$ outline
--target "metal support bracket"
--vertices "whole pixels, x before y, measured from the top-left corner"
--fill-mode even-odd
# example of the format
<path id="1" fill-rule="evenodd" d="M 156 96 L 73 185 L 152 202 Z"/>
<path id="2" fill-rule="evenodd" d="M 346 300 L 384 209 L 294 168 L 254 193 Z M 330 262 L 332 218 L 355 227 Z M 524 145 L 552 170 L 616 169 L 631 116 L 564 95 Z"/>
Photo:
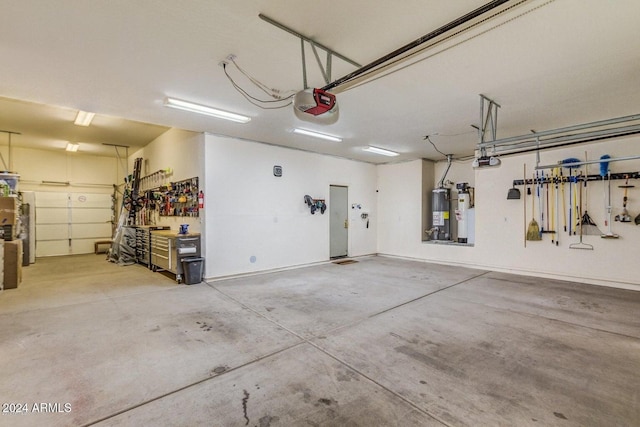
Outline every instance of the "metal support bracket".
<path id="1" fill-rule="evenodd" d="M 288 27 L 262 14 L 258 14 L 259 18 L 270 24 L 299 38 L 301 43 L 301 54 L 303 77 L 303 83 L 304 89 L 308 89 L 307 76 L 307 67 L 305 51 L 305 42 L 310 45 L 314 54 L 317 63 L 319 67 L 324 80 L 327 85 L 330 82 L 332 77 L 332 59 L 334 56 L 360 69 L 361 65 L 345 56 L 340 54 L 308 37 L 303 35 Z M 325 64 L 322 64 L 318 50 L 319 49 L 326 51 L 326 57 Z"/>
<path id="2" fill-rule="evenodd" d="M 9 158 L 8 165 L 5 161 L 4 156 L 3 157 L 1 152 L 0 155 L 0 160 L 1 160 L 4 167 L 4 170 L 8 171 L 12 171 L 13 169 L 12 154 L 12 135 L 21 135 L 21 133 L 17 132 L 10 131 L 4 130 L 0 130 L 0 133 L 4 133 L 8 134 L 8 160 Z"/>
<path id="3" fill-rule="evenodd" d="M 479 135 L 479 144 L 484 144 L 486 141 L 487 135 L 490 134 L 491 140 L 495 140 L 497 132 L 497 124 L 498 108 L 501 108 L 499 104 L 483 95 L 480 93 L 480 125 L 478 129 Z M 486 150 L 485 146 L 480 146 L 480 157 L 486 157 Z"/>

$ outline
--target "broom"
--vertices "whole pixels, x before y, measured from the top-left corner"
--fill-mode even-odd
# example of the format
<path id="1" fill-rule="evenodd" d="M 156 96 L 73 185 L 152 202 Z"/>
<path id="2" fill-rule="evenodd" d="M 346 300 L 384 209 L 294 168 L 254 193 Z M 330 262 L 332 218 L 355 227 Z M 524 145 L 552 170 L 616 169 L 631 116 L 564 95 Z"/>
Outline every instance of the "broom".
<path id="1" fill-rule="evenodd" d="M 539 226 L 535 218 L 535 198 L 532 191 L 532 219 L 528 226 L 526 237 L 526 240 L 533 241 L 538 241 L 542 240 L 541 238 Z M 533 177 L 533 182 L 535 185 L 535 174 Z"/>

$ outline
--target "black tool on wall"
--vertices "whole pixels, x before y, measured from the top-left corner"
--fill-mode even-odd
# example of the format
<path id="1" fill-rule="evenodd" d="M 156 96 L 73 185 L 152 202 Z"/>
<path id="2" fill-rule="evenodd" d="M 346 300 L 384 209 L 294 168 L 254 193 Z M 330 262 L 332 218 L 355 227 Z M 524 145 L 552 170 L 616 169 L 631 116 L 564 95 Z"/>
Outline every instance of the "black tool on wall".
<path id="1" fill-rule="evenodd" d="M 305 195 L 304 197 L 304 201 L 310 209 L 311 215 L 315 214 L 315 212 L 319 210 L 322 215 L 326 210 L 327 206 L 325 202 L 325 199 L 314 199 L 310 196 L 309 195 Z"/>

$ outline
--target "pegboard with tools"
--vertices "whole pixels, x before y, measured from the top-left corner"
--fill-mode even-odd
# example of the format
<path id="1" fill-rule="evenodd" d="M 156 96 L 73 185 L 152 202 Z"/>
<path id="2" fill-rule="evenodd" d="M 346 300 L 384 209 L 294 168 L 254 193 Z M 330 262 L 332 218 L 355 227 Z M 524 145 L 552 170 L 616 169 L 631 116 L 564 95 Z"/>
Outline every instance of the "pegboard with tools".
<path id="1" fill-rule="evenodd" d="M 199 217 L 199 198 L 201 191 L 199 187 L 198 177 L 170 183 L 148 191 L 148 201 L 150 210 L 156 210 L 160 216 L 195 217 Z"/>

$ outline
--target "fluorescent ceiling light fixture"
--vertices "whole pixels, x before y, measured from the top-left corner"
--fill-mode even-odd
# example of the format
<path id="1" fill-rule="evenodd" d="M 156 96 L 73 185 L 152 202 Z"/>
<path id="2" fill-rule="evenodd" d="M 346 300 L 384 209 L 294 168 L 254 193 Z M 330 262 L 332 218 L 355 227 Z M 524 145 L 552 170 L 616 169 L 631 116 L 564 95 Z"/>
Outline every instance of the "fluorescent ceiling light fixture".
<path id="1" fill-rule="evenodd" d="M 89 126 L 95 115 L 95 113 L 82 111 L 80 110 L 77 115 L 76 120 L 75 118 L 74 124 L 80 126 Z"/>
<path id="2" fill-rule="evenodd" d="M 365 151 L 371 152 L 373 153 L 391 157 L 400 155 L 399 154 L 399 153 L 392 151 L 372 146 L 369 146 L 362 149 Z"/>
<path id="3" fill-rule="evenodd" d="M 250 121 L 250 117 L 238 114 L 217 109 L 212 107 L 178 99 L 167 97 L 164 102 L 164 106 L 172 108 L 205 115 L 241 123 L 246 123 Z"/>
<path id="4" fill-rule="evenodd" d="M 79 144 L 77 143 L 67 143 L 66 150 L 66 151 L 73 152 L 77 152 L 79 148 Z"/>
<path id="5" fill-rule="evenodd" d="M 341 142 L 342 138 L 317 132 L 304 129 L 297 128 L 293 128 L 293 133 L 304 135 L 336 142 Z"/>

